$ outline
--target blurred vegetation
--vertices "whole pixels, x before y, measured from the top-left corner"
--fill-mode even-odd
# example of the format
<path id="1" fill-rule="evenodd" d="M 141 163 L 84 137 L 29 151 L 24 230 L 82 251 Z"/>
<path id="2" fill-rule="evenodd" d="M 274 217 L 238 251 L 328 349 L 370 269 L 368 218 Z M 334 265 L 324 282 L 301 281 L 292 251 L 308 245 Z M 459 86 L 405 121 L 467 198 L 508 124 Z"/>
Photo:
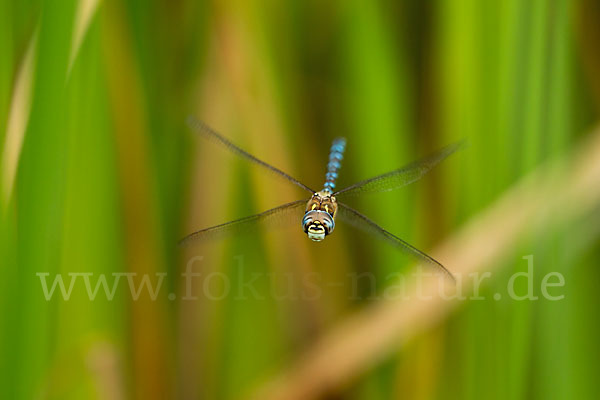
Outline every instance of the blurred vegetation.
<path id="1" fill-rule="evenodd" d="M 195 137 L 184 124 L 187 114 L 195 114 L 247 150 L 316 188 L 323 183 L 328 148 L 334 136 L 347 136 L 348 147 L 339 182 L 341 186 L 394 169 L 452 141 L 466 138 L 470 145 L 419 182 L 400 191 L 356 198 L 351 204 L 415 246 L 427 250 L 492 203 L 536 166 L 566 154 L 597 122 L 600 97 L 598 52 L 600 7 L 593 1 L 544 0 L 440 1 L 228 1 L 0 1 L 0 130 L 2 181 L 0 244 L 0 397 L 9 399 L 234 398 L 245 396 L 299 358 L 317 337 L 369 302 L 389 284 L 389 273 L 406 272 L 411 260 L 341 223 L 332 237 L 317 245 L 308 241 L 297 226 L 281 235 L 267 233 L 251 238 L 236 238 L 186 251 L 176 248 L 177 240 L 192 231 L 299 199 L 305 195 Z M 541 235 L 525 238 L 481 291 L 488 300 L 466 302 L 444 323 L 420 336 L 323 398 L 374 399 L 404 398 L 417 399 L 594 399 L 600 390 L 594 368 L 600 360 L 598 309 L 598 214 L 553 225 Z M 83 285 L 75 284 L 70 300 L 44 300 L 38 274 L 94 273 L 111 273 L 167 274 L 157 300 L 144 295 L 134 302 L 125 290 L 117 290 L 114 299 L 89 299 Z M 495 301 L 492 294 L 505 291 L 510 274 L 528 269 L 523 256 L 534 255 L 536 288 L 546 272 L 559 271 L 566 277 L 564 301 Z M 188 289 L 181 275 L 192 256 L 204 256 L 194 267 L 197 272 L 230 277 L 230 295 L 218 301 L 202 295 L 202 280 L 194 281 L 198 301 L 184 301 Z M 369 284 L 335 286 L 353 272 L 373 272 L 377 278 L 375 292 Z M 316 274 L 321 295 L 279 299 L 274 293 L 314 290 L 307 278 Z M 258 274 L 255 296 L 236 297 L 253 274 Z M 207 289 L 218 294 L 226 284 L 215 278 Z"/>

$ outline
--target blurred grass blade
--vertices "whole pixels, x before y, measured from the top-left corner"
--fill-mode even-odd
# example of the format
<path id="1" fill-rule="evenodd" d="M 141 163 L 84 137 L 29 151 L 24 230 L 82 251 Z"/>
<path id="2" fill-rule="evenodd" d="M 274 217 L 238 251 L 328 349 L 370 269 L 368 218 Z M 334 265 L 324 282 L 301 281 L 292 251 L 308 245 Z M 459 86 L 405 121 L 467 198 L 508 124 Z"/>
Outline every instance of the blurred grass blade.
<path id="1" fill-rule="evenodd" d="M 4 150 L 2 156 L 2 195 L 3 209 L 7 208 L 13 191 L 21 151 L 31 109 L 31 103 L 33 83 L 35 54 L 37 45 L 37 30 L 31 39 L 20 68 L 18 72 L 14 87 L 6 129 Z"/>
<path id="2" fill-rule="evenodd" d="M 72 68 L 82 43 L 91 21 L 99 5 L 100 0 L 80 0 L 77 9 L 75 17 L 74 30 L 72 38 L 67 75 L 67 81 L 71 74 Z"/>

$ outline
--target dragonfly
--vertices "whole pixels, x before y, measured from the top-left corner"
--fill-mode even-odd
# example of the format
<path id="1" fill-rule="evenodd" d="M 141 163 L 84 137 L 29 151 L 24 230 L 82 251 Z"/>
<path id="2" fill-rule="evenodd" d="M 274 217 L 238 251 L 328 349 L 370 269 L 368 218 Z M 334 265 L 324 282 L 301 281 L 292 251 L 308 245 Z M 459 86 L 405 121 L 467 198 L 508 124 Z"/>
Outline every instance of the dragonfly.
<path id="1" fill-rule="evenodd" d="M 234 144 L 202 121 L 190 116 L 187 120 L 189 127 L 202 137 L 221 146 L 245 160 L 264 169 L 309 193 L 311 197 L 284 204 L 260 213 L 196 231 L 180 240 L 180 245 L 188 245 L 213 238 L 220 238 L 234 234 L 253 231 L 259 226 L 287 225 L 295 219 L 300 220 L 303 231 L 313 241 L 320 242 L 333 233 L 338 218 L 350 225 L 389 244 L 420 262 L 440 269 L 454 281 L 454 275 L 440 262 L 383 228 L 366 216 L 337 199 L 368 193 L 390 191 L 403 187 L 420 179 L 436 165 L 462 147 L 463 142 L 453 143 L 426 157 L 397 169 L 353 184 L 340 190 L 336 190 L 336 183 L 346 147 L 346 139 L 341 137 L 333 140 L 330 150 L 323 188 L 317 192 L 285 172 L 263 161 Z"/>

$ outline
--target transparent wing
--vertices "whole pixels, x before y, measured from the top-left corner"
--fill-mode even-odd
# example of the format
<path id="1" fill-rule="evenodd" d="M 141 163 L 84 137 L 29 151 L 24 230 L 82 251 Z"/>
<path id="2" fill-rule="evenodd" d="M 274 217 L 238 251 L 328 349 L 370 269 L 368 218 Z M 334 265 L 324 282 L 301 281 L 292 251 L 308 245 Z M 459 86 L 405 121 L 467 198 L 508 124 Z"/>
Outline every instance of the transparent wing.
<path id="1" fill-rule="evenodd" d="M 278 176 L 283 178 L 311 193 L 315 192 L 310 188 L 291 176 L 275 167 L 268 164 L 235 145 L 204 123 L 189 115 L 187 122 L 191 129 L 193 130 L 201 136 L 224 147 L 235 154 L 251 162 L 264 168 Z"/>
<path id="2" fill-rule="evenodd" d="M 342 195 L 349 195 L 370 192 L 380 192 L 393 190 L 407 185 L 418 180 L 437 164 L 462 147 L 465 142 L 459 142 L 447 146 L 435 153 L 427 157 L 409 164 L 399 169 L 362 181 L 340 190 L 334 194 L 335 196 Z"/>
<path id="3" fill-rule="evenodd" d="M 451 279 L 455 281 L 455 279 L 451 272 L 447 269 L 438 261 L 382 228 L 370 219 L 359 212 L 348 206 L 338 202 L 338 212 L 337 216 L 342 220 L 351 225 L 377 238 L 385 241 L 398 249 L 422 262 L 432 265 L 443 270 Z"/>
<path id="4" fill-rule="evenodd" d="M 180 240 L 179 245 L 183 246 L 207 240 L 224 238 L 232 235 L 250 233 L 254 232 L 261 227 L 272 228 L 289 225 L 295 223 L 299 226 L 304 209 L 308 200 L 300 200 L 285 204 L 261 213 L 197 231 Z"/>

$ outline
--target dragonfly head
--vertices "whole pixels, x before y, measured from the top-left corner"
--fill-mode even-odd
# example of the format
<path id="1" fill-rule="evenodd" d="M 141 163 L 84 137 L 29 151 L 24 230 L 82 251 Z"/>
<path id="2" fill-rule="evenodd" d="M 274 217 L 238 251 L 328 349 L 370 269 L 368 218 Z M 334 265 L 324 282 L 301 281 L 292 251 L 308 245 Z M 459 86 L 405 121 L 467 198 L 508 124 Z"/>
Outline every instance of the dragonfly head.
<path id="1" fill-rule="evenodd" d="M 313 210 L 306 212 L 302 222 L 304 232 L 305 232 L 312 241 L 322 241 L 326 236 L 332 232 L 335 226 L 334 219 L 328 212 L 320 210 Z"/>
<path id="2" fill-rule="evenodd" d="M 321 191 L 313 194 L 312 198 L 308 201 L 305 214 L 302 223 L 303 229 L 310 239 L 314 241 L 321 241 L 334 230 L 335 224 L 335 217 L 337 209 L 337 205 L 335 197 L 332 196 L 330 192 Z"/>

